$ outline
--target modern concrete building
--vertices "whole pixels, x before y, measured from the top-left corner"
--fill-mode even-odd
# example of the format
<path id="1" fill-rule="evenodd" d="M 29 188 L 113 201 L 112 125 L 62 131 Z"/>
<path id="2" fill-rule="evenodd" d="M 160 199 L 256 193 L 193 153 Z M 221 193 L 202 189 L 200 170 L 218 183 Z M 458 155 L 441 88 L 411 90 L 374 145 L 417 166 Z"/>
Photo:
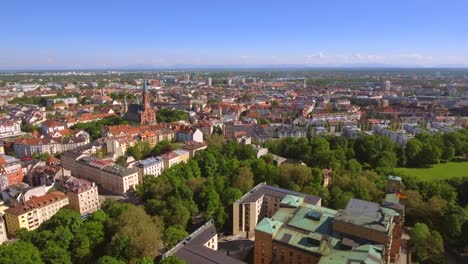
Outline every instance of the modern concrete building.
<path id="1" fill-rule="evenodd" d="M 265 183 L 261 183 L 243 196 L 233 204 L 233 234 L 236 235 L 242 233 L 251 238 L 254 234 L 257 223 L 265 217 L 271 217 L 280 208 L 280 204 L 283 199 L 284 198 L 289 195 L 294 195 L 300 197 L 311 204 L 319 206 L 321 205 L 321 198 L 292 191 L 276 187 L 270 186 Z"/>
<path id="2" fill-rule="evenodd" d="M 23 228 L 29 231 L 36 229 L 44 222 L 48 220 L 62 208 L 68 205 L 68 197 L 64 194 L 60 192 L 54 192 L 38 197 L 34 197 L 24 203 L 5 210 L 5 216 L 8 234 L 12 236 L 19 230 Z"/>
<path id="3" fill-rule="evenodd" d="M 98 189 L 94 182 L 89 181 L 70 176 L 62 181 L 62 188 L 69 199 L 69 203 L 68 208 L 72 209 L 78 212 L 83 216 L 85 216 L 92 213 L 100 208 L 99 198 L 98 193 Z"/>

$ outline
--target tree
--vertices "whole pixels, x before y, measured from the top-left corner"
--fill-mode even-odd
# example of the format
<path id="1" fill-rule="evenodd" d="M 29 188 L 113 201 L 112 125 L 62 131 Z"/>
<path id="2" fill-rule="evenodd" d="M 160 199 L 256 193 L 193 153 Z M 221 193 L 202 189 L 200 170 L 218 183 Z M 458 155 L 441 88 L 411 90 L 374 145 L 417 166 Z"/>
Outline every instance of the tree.
<path id="1" fill-rule="evenodd" d="M 170 141 L 166 140 L 163 140 L 156 144 L 151 151 L 151 154 L 154 155 L 160 155 L 171 151 L 175 149 L 176 149 L 176 145 L 172 144 Z"/>
<path id="2" fill-rule="evenodd" d="M 125 156 L 122 156 L 118 157 L 115 163 L 123 167 L 126 167 L 127 165 L 127 157 Z"/>
<path id="3" fill-rule="evenodd" d="M 189 235 L 188 234 L 185 230 L 183 226 L 177 225 L 172 225 L 174 226 L 169 226 L 164 232 L 163 239 L 166 249 L 169 249 L 173 247 L 179 242 Z"/>
<path id="4" fill-rule="evenodd" d="M 157 121 L 161 123 L 168 123 L 182 120 L 184 121 L 188 120 L 189 116 L 186 112 L 179 110 L 174 109 L 174 110 L 163 108 L 158 111 L 157 117 Z"/>
<path id="5" fill-rule="evenodd" d="M 245 166 L 239 168 L 238 173 L 239 174 L 234 175 L 232 180 L 231 183 L 232 187 L 236 188 L 240 190 L 244 193 L 250 190 L 252 187 L 254 183 L 254 176 L 252 172 L 249 167 Z"/>
<path id="6" fill-rule="evenodd" d="M 56 264 L 71 264 L 72 262 L 70 255 L 66 248 L 65 248 L 61 245 L 58 244 L 53 241 L 49 241 L 48 243 L 47 241 L 46 247 L 42 250 L 41 255 L 45 263 Z"/>
<path id="7" fill-rule="evenodd" d="M 410 234 L 411 236 L 411 243 L 413 254 L 417 260 L 422 261 L 438 256 L 444 252 L 442 236 L 436 231 L 431 232 L 427 225 L 423 223 L 417 223 L 411 230 Z"/>
<path id="8" fill-rule="evenodd" d="M 28 242 L 19 241 L 9 244 L 0 246 L 0 259 L 2 264 L 19 264 L 17 263 L 26 264 L 41 264 L 43 263 L 40 252 L 34 245 Z"/>
<path id="9" fill-rule="evenodd" d="M 166 258 L 165 258 L 162 260 L 161 260 L 160 264 L 183 264 L 187 263 L 185 261 L 180 259 L 175 256 L 170 256 Z"/>
<path id="10" fill-rule="evenodd" d="M 217 171 L 218 165 L 218 164 L 213 154 L 209 151 L 198 151 L 195 156 L 195 160 L 197 160 L 199 166 L 202 174 L 205 177 L 213 177 Z"/>
<path id="11" fill-rule="evenodd" d="M 200 209 L 204 211 L 204 219 L 207 220 L 214 218 L 215 214 L 217 211 L 220 206 L 221 208 L 221 202 L 220 197 L 216 190 L 215 186 L 212 179 L 211 179 L 207 181 L 207 183 L 203 185 L 201 189 L 196 202 L 200 205 Z"/>
<path id="12" fill-rule="evenodd" d="M 123 211 L 115 218 L 111 220 L 110 225 L 115 232 L 112 238 L 111 248 L 114 253 L 113 256 L 120 256 L 129 260 L 132 258 L 140 258 L 148 256 L 153 257 L 157 256 L 159 252 L 159 246 L 161 243 L 161 235 L 163 227 L 160 219 L 152 218 L 146 214 L 142 207 L 140 207 L 129 205 L 127 209 Z"/>
<path id="13" fill-rule="evenodd" d="M 98 264 L 124 264 L 127 263 L 123 261 L 118 259 L 111 256 L 104 256 L 100 258 L 99 257 Z"/>
<path id="14" fill-rule="evenodd" d="M 69 209 L 60 209 L 46 224 L 47 228 L 49 229 L 68 228 L 73 234 L 77 234 L 79 232 L 80 228 L 83 223 L 83 221 L 80 214 L 73 210 Z"/>
<path id="15" fill-rule="evenodd" d="M 312 171 L 308 166 L 295 164 L 285 164 L 280 167 L 279 178 L 278 184 L 279 182 L 280 187 L 292 189 L 292 183 L 297 185 L 301 190 L 305 186 L 310 184 L 312 181 Z"/>
<path id="16" fill-rule="evenodd" d="M 360 163 L 355 159 L 351 159 L 347 162 L 347 166 L 346 167 L 348 171 L 349 171 L 352 176 L 358 176 L 362 171 L 362 167 Z"/>

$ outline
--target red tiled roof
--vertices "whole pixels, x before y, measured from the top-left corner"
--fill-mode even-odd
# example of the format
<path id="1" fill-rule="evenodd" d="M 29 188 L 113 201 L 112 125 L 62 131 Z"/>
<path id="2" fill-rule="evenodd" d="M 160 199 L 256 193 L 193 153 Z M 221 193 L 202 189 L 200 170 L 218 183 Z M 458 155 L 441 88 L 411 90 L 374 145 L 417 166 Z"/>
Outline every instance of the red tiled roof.
<path id="1" fill-rule="evenodd" d="M 40 208 L 52 203 L 56 202 L 60 200 L 66 199 L 67 197 L 66 195 L 60 192 L 51 192 L 51 193 L 38 197 L 33 196 L 31 199 L 25 202 L 24 203 L 8 209 L 4 212 L 9 213 L 15 215 L 20 215 L 37 208 Z"/>

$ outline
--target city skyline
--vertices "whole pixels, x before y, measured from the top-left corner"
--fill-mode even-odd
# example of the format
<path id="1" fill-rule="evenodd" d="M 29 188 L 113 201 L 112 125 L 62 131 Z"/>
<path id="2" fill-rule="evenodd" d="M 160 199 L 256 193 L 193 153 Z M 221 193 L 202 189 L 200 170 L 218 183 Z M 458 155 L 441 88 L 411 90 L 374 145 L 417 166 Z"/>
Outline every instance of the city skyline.
<path id="1" fill-rule="evenodd" d="M 311 3 L 307 1 L 291 1 L 286 5 L 280 1 L 237 1 L 233 3 L 221 3 L 217 1 L 179 1 L 175 3 L 155 3 L 151 1 L 143 1 L 102 3 L 85 0 L 65 3 L 50 1 L 30 2 L 25 9 L 24 3 L 10 2 L 4 4 L 5 11 L 0 18 L 3 28 L 4 41 L 0 43 L 0 69 L 58 69 L 182 67 L 234 66 L 238 67 L 283 65 L 288 66 L 321 67 L 468 67 L 468 50 L 464 49 L 468 44 L 468 33 L 464 25 L 463 12 L 468 6 L 462 1 L 404 1 L 391 1 L 380 3 L 373 1 L 323 1 Z"/>

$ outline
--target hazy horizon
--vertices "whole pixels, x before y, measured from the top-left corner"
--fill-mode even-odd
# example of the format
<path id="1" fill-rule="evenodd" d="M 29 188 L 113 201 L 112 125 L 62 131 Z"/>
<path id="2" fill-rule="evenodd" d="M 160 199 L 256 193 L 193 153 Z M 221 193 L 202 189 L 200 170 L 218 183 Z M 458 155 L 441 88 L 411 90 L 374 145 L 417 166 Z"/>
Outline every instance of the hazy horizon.
<path id="1" fill-rule="evenodd" d="M 350 1 L 317 1 L 293 0 L 286 3 L 282 1 L 244 1 L 227 2 L 214 0 L 157 2 L 145 0 L 125 1 L 56 1 L 47 0 L 29 2 L 9 1 L 4 3 L 0 22 L 4 25 L 2 33 L 5 40 L 0 43 L 0 70 L 41 69 L 107 69 L 133 67 L 140 65 L 147 67 L 205 67 L 233 65 L 237 67 L 259 67 L 273 65 L 299 65 L 311 67 L 468 67 L 468 34 L 464 12 L 468 7 L 467 1 L 454 0 L 444 1 L 374 1 L 370 0 Z"/>

